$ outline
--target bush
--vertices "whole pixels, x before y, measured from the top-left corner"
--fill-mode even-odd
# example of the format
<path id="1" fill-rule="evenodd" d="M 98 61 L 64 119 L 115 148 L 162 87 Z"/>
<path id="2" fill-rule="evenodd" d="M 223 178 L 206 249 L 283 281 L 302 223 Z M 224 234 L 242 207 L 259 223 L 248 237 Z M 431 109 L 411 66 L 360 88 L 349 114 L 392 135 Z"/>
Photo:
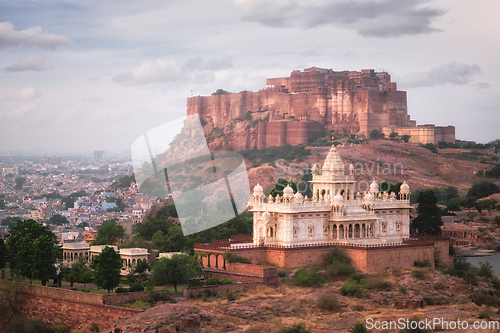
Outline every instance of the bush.
<path id="1" fill-rule="evenodd" d="M 490 318 L 489 314 L 485 311 L 481 311 L 478 315 L 478 319 L 490 319 Z"/>
<path id="2" fill-rule="evenodd" d="M 379 278 L 374 278 L 376 279 L 370 278 L 367 282 L 367 289 L 373 290 L 374 289 L 390 291 L 392 286 L 390 282 L 383 280 L 385 279 Z"/>
<path id="3" fill-rule="evenodd" d="M 134 283 L 134 285 L 133 283 L 131 287 L 130 285 L 129 292 L 137 292 L 144 291 L 144 286 L 142 284 L 138 283 Z"/>
<path id="4" fill-rule="evenodd" d="M 166 291 L 155 292 L 153 291 L 151 295 L 151 296 L 146 299 L 148 303 L 149 303 L 152 305 L 156 304 L 158 302 L 173 302 L 173 298 L 172 300 L 171 295 L 168 291 L 164 290 Z"/>
<path id="5" fill-rule="evenodd" d="M 476 286 L 478 285 L 478 281 L 477 276 L 474 271 L 466 271 L 462 276 L 463 281 L 467 284 L 474 285 L 472 286 Z"/>
<path id="6" fill-rule="evenodd" d="M 302 324 L 296 324 L 289 327 L 285 328 L 284 328 L 276 332 L 277 333 L 311 333 L 311 331 L 306 329 L 306 327 Z"/>
<path id="7" fill-rule="evenodd" d="M 427 259 L 425 260 L 419 261 L 415 261 L 414 264 L 415 267 L 431 267 L 431 262 Z"/>
<path id="8" fill-rule="evenodd" d="M 493 292 L 489 292 L 483 289 L 474 294 L 474 300 L 476 305 L 480 306 L 484 304 L 485 305 L 494 307 L 498 307 L 500 304 L 500 300 Z"/>
<path id="9" fill-rule="evenodd" d="M 427 276 L 425 272 L 424 271 L 419 269 L 416 269 L 411 272 L 411 276 L 414 278 L 421 280 L 425 279 Z"/>
<path id="10" fill-rule="evenodd" d="M 366 280 L 366 275 L 365 275 L 361 273 L 355 273 L 350 275 L 349 280 L 351 280 L 355 282 L 360 283 L 363 281 L 361 280 Z"/>
<path id="11" fill-rule="evenodd" d="M 337 311 L 340 307 L 340 305 L 338 301 L 336 296 L 333 291 L 328 291 L 330 292 L 323 293 L 318 300 L 316 304 L 317 308 L 329 311 Z"/>
<path id="12" fill-rule="evenodd" d="M 398 292 L 402 294 L 404 294 L 408 291 L 407 290 L 406 286 L 402 285 L 401 284 L 398 288 Z"/>
<path id="13" fill-rule="evenodd" d="M 129 289 L 127 288 L 120 287 L 116 288 L 115 292 L 118 293 L 128 293 L 129 291 Z"/>
<path id="14" fill-rule="evenodd" d="M 480 266 L 477 275 L 482 276 L 488 279 L 492 278 L 494 275 L 493 269 L 491 265 L 488 262 L 484 263 L 480 262 Z"/>
<path id="15" fill-rule="evenodd" d="M 341 286 L 341 293 L 343 296 L 347 296 L 359 298 L 362 298 L 363 296 L 362 286 L 359 284 L 355 282 L 350 281 Z"/>
<path id="16" fill-rule="evenodd" d="M 323 280 L 320 275 L 316 272 L 307 271 L 305 269 L 301 271 L 297 271 L 294 277 L 294 284 L 303 287 L 315 287 L 319 285 L 322 281 Z"/>
<path id="17" fill-rule="evenodd" d="M 219 282 L 222 284 L 230 284 L 234 283 L 230 280 L 226 278 L 224 279 L 223 279 Z"/>
<path id="18" fill-rule="evenodd" d="M 226 251 L 223 255 L 224 259 L 228 262 L 231 263 L 242 263 L 249 264 L 251 263 L 250 260 L 244 257 L 236 255 L 229 251 Z"/>
<path id="19" fill-rule="evenodd" d="M 366 327 L 362 323 L 358 322 L 347 331 L 350 333 L 367 333 L 369 332 Z"/>
<path id="20" fill-rule="evenodd" d="M 215 285 L 219 284 L 219 279 L 215 277 L 210 277 L 212 278 L 208 278 L 205 282 L 206 285 Z"/>
<path id="21" fill-rule="evenodd" d="M 277 273 L 279 277 L 285 277 L 287 274 L 285 270 L 278 270 L 278 271 Z"/>
<path id="22" fill-rule="evenodd" d="M 197 279 L 190 279 L 188 282 L 188 287 L 195 287 L 202 286 L 204 283 L 201 281 Z"/>

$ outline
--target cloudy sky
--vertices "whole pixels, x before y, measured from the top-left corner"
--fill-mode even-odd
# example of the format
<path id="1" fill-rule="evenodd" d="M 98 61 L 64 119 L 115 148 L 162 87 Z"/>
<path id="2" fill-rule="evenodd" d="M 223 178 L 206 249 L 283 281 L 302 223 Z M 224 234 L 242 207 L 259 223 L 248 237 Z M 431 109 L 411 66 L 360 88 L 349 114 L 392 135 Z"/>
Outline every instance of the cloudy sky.
<path id="1" fill-rule="evenodd" d="M 455 125 L 457 138 L 485 142 L 499 138 L 500 110 L 500 19 L 500 3 L 496 0 L 307 0 L 182 0 L 177 1 L 159 0 L 134 1 L 130 0 L 1 0 L 0 8 L 0 151 L 43 151 L 47 153 L 105 150 L 116 153 L 128 150 L 135 139 L 149 129 L 185 114 L 186 98 L 192 95 L 209 95 L 218 88 L 234 91 L 263 89 L 267 77 L 288 76 L 292 70 L 314 66 L 339 70 L 358 70 L 366 68 L 388 71 L 400 90 L 408 91 L 408 107 L 411 118 L 422 124 Z"/>

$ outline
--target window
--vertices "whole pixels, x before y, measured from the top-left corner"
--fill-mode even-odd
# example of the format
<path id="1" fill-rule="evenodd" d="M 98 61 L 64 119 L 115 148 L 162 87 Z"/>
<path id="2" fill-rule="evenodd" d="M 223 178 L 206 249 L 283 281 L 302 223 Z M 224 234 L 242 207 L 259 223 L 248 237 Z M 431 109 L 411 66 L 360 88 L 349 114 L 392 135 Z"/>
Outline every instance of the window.
<path id="1" fill-rule="evenodd" d="M 297 237 L 297 228 L 294 228 L 293 231 L 293 236 L 296 237 Z"/>
<path id="2" fill-rule="evenodd" d="M 301 214 L 301 217 L 305 217 L 305 214 Z"/>
<path id="3" fill-rule="evenodd" d="M 389 211 L 389 213 L 393 213 L 393 211 Z"/>
<path id="4" fill-rule="evenodd" d="M 383 223 L 382 226 L 382 232 L 384 232 L 385 234 L 386 230 L 386 223 Z"/>
<path id="5" fill-rule="evenodd" d="M 327 234 L 328 232 L 328 228 L 326 227 L 324 227 L 324 233 Z"/>
<path id="6" fill-rule="evenodd" d="M 314 215 L 312 214 L 307 215 L 310 217 L 311 217 Z"/>
<path id="7" fill-rule="evenodd" d="M 321 216 L 319 215 L 321 214 L 316 214 L 317 217 Z"/>
<path id="8" fill-rule="evenodd" d="M 298 215 L 296 214 L 294 214 L 293 217 L 298 217 Z"/>
<path id="9" fill-rule="evenodd" d="M 323 216 L 325 216 L 325 217 L 329 215 L 326 213 L 324 213 Z"/>
<path id="10" fill-rule="evenodd" d="M 400 223 L 397 223 L 396 226 L 396 230 L 399 231 L 400 229 Z"/>
<path id="11" fill-rule="evenodd" d="M 313 236 L 313 227 L 309 227 L 309 236 Z"/>

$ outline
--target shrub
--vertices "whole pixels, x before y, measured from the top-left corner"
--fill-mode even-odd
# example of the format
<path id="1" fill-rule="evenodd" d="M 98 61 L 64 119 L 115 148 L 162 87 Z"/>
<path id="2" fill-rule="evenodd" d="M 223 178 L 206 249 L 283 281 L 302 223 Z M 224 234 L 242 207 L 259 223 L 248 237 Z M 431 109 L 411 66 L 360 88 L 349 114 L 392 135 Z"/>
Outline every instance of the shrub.
<path id="1" fill-rule="evenodd" d="M 234 283 L 230 280 L 226 278 L 224 279 L 223 279 L 219 282 L 222 284 L 230 284 Z"/>
<path id="2" fill-rule="evenodd" d="M 278 271 L 277 273 L 279 277 L 285 277 L 287 274 L 285 270 L 278 270 Z"/>
<path id="3" fill-rule="evenodd" d="M 491 265 L 488 262 L 484 263 L 480 262 L 480 266 L 478 271 L 478 275 L 489 279 L 493 277 L 494 275 L 493 269 Z"/>
<path id="4" fill-rule="evenodd" d="M 490 318 L 489 314 L 485 311 L 481 311 L 478 315 L 478 319 L 490 319 Z"/>
<path id="5" fill-rule="evenodd" d="M 285 328 L 284 328 L 276 332 L 277 333 L 311 333 L 311 331 L 306 329 L 306 327 L 302 324 L 296 324 L 289 327 Z"/>
<path id="6" fill-rule="evenodd" d="M 353 333 L 367 333 L 369 332 L 366 327 L 362 323 L 358 322 L 348 330 L 348 332 Z"/>
<path id="7" fill-rule="evenodd" d="M 411 272 L 411 276 L 414 278 L 421 280 L 425 279 L 427 276 L 425 272 L 424 271 L 419 269 L 416 269 Z"/>
<path id="8" fill-rule="evenodd" d="M 131 287 L 130 285 L 129 292 L 137 292 L 144 291 L 144 286 L 142 284 L 138 283 L 134 283 L 134 285 L 133 283 Z"/>
<path id="9" fill-rule="evenodd" d="M 431 267 L 431 262 L 427 259 L 425 260 L 419 261 L 415 261 L 414 264 L 415 267 Z"/>
<path id="10" fill-rule="evenodd" d="M 227 262 L 232 263 L 242 263 L 249 264 L 251 263 L 250 260 L 244 257 L 234 254 L 230 251 L 226 251 L 223 255 L 224 258 Z"/>
<path id="11" fill-rule="evenodd" d="M 493 292 L 489 292 L 483 289 L 474 294 L 474 300 L 476 305 L 480 306 L 484 304 L 485 305 L 489 306 L 496 307 L 500 305 L 500 300 Z"/>
<path id="12" fill-rule="evenodd" d="M 149 308 L 148 304 L 141 300 L 137 300 L 137 301 L 130 305 L 130 308 L 135 309 L 147 310 Z"/>
<path id="13" fill-rule="evenodd" d="M 374 289 L 384 290 L 389 291 L 391 290 L 391 283 L 381 278 L 374 278 L 376 279 L 370 278 L 367 282 L 367 289 L 373 290 Z"/>
<path id="14" fill-rule="evenodd" d="M 197 279 L 190 279 L 188 282 L 188 286 L 191 287 L 195 287 L 202 286 L 204 283 L 201 281 Z"/>
<path id="15" fill-rule="evenodd" d="M 219 279 L 215 277 L 210 277 L 212 278 L 208 278 L 205 282 L 206 285 L 215 285 L 219 284 Z"/>
<path id="16" fill-rule="evenodd" d="M 294 284 L 299 286 L 306 287 L 315 287 L 319 285 L 322 281 L 322 279 L 320 275 L 316 272 L 306 271 L 308 270 L 301 270 L 303 271 L 298 272 L 297 270 L 298 274 L 296 273 L 294 277 Z"/>
<path id="17" fill-rule="evenodd" d="M 468 284 L 475 286 L 479 285 L 478 284 L 478 282 L 477 275 L 472 271 L 467 271 L 462 274 L 462 278 L 465 283 Z"/>
<path id="18" fill-rule="evenodd" d="M 148 303 L 149 303 L 152 305 L 156 304 L 158 302 L 171 302 L 174 300 L 171 298 L 171 294 L 167 291 L 166 290 L 164 291 L 155 292 L 153 291 L 151 295 L 151 296 L 146 299 Z"/>
<path id="19" fill-rule="evenodd" d="M 120 287 L 116 288 L 115 292 L 118 293 L 128 293 L 129 291 L 129 289 L 127 288 Z"/>
<path id="20" fill-rule="evenodd" d="M 408 291 L 407 290 L 406 286 L 402 285 L 401 284 L 398 288 L 398 292 L 402 294 L 404 294 Z"/>
<path id="21" fill-rule="evenodd" d="M 366 281 L 366 275 L 365 275 L 361 273 L 355 273 L 350 275 L 349 279 L 358 283 L 360 283 L 365 279 Z"/>
<path id="22" fill-rule="evenodd" d="M 340 307 L 340 305 L 335 294 L 331 291 L 328 292 L 324 293 L 323 293 L 318 300 L 316 304 L 317 308 L 329 311 L 337 311 Z"/>
<path id="23" fill-rule="evenodd" d="M 362 286 L 355 282 L 350 281 L 341 286 L 341 293 L 343 296 L 347 296 L 361 298 L 363 297 Z"/>

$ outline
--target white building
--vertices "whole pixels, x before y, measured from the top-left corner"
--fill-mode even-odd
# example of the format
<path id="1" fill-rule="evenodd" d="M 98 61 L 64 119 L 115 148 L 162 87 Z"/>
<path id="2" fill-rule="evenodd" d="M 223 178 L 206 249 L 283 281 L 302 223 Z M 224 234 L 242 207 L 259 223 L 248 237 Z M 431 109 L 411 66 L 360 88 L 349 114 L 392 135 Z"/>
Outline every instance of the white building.
<path id="1" fill-rule="evenodd" d="M 273 199 L 271 195 L 266 199 L 262 188 L 258 183 L 251 197 L 250 205 L 253 212 L 253 245 L 281 245 L 286 246 L 324 243 L 331 242 L 354 244 L 374 244 L 397 243 L 410 235 L 410 222 L 409 215 L 411 207 L 409 202 L 410 190 L 406 182 L 402 183 L 398 199 L 394 193 L 380 192 L 378 184 L 374 180 L 369 190 L 362 195 L 356 191 L 357 182 L 353 178 L 354 166 L 350 165 L 348 174 L 345 171 L 345 167 L 335 147 L 332 146 L 321 169 L 316 165 L 312 168 L 313 178 L 313 198 L 303 197 L 300 191 L 294 194 L 292 188 L 288 186 L 284 189 L 282 197 L 278 195 Z"/>
<path id="2" fill-rule="evenodd" d="M 85 258 L 85 260 L 89 260 L 89 252 L 90 248 L 88 243 L 83 242 L 76 243 L 63 243 L 62 250 L 63 248 L 63 263 L 71 265 L 76 261 L 77 261 L 79 257 Z"/>

